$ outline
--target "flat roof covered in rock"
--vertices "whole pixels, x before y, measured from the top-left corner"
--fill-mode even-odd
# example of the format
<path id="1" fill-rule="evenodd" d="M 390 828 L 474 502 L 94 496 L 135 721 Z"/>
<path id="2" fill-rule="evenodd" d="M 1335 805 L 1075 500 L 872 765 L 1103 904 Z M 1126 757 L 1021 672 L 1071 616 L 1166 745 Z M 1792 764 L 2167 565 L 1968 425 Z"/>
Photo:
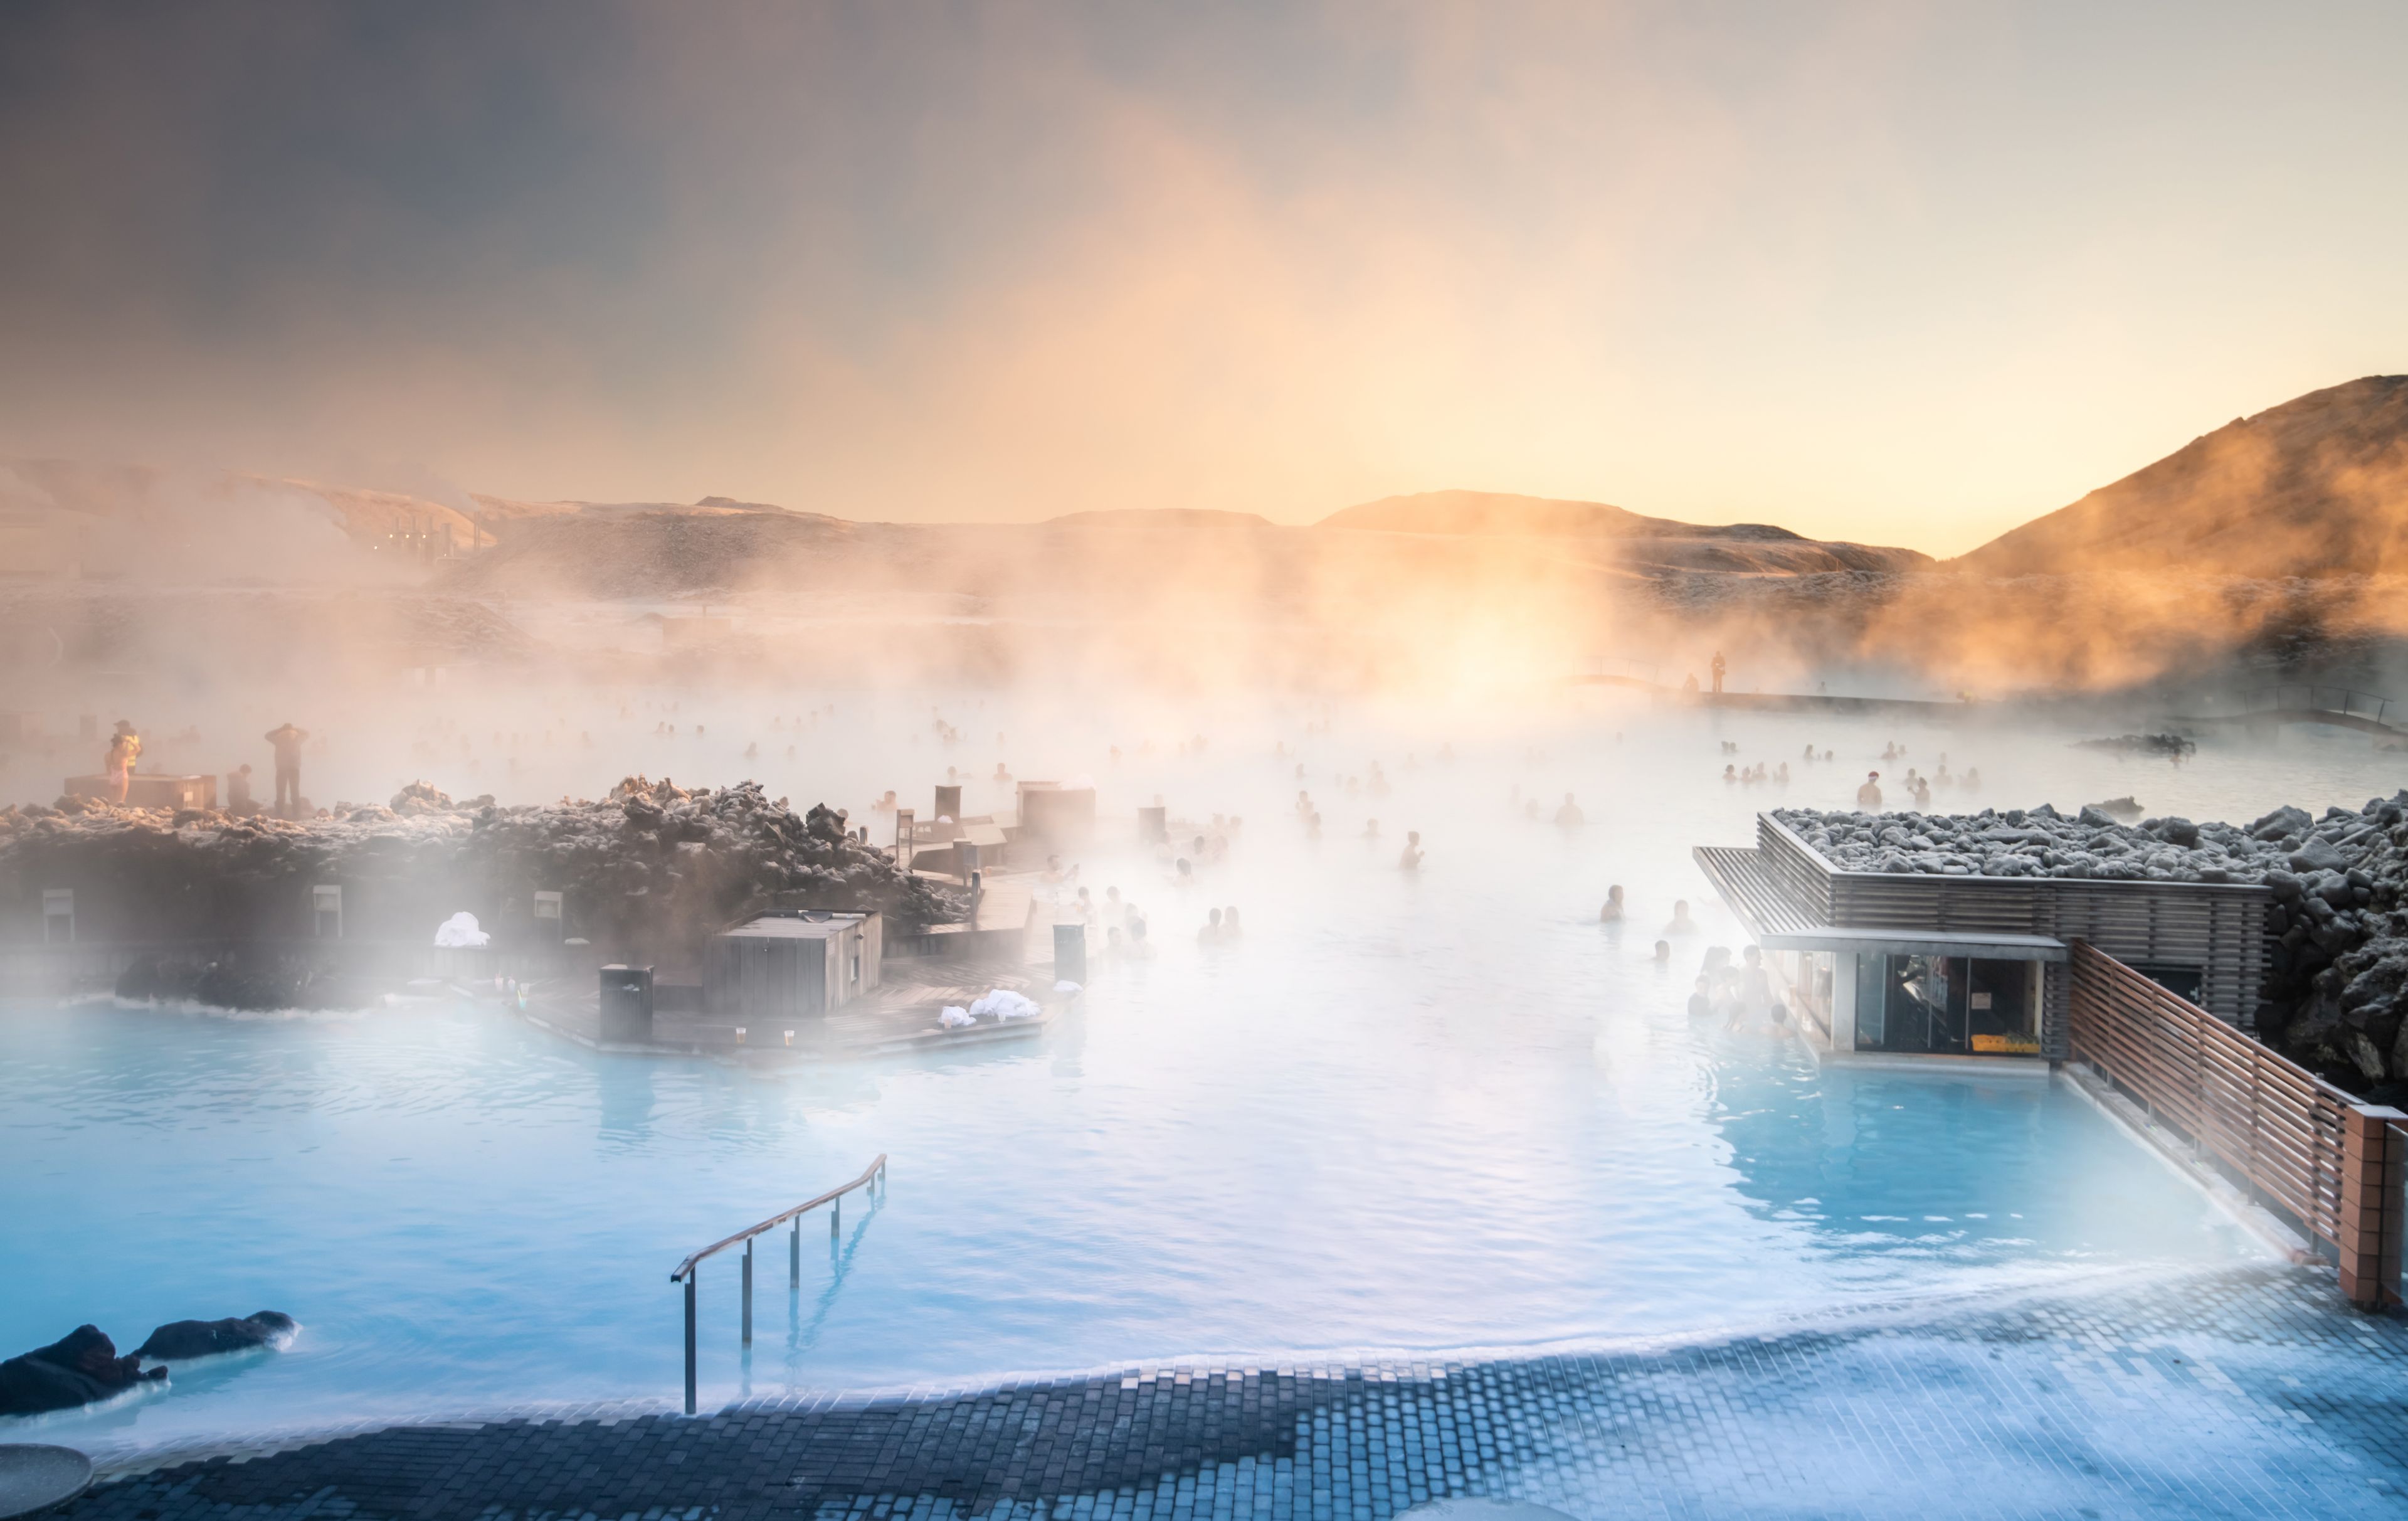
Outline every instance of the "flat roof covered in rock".
<path id="1" fill-rule="evenodd" d="M 2392 799 L 2372 799 L 2362 811 L 2330 809 L 2320 822 L 2298 807 L 2279 809 L 2245 826 L 2166 816 L 2125 825 L 2091 807 L 2070 818 L 2048 805 L 1962 815 L 1784 809 L 1771 815 L 1824 859 L 1842 870 L 1908 874 L 2272 884 L 2285 874 L 2364 871 L 2377 854 L 2386 855 L 2408 813 L 2408 791 Z"/>
<path id="2" fill-rule="evenodd" d="M 824 939 L 858 926 L 871 915 L 864 912 L 811 911 L 804 913 L 768 913 L 720 932 L 724 936 L 758 938 Z"/>

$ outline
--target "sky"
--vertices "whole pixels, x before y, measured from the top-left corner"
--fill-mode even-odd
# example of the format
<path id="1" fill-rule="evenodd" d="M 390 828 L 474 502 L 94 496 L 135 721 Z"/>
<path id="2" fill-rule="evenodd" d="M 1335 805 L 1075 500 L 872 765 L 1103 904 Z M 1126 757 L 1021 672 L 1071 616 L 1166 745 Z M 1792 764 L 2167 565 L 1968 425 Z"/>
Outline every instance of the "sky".
<path id="1" fill-rule="evenodd" d="M 1219 508 L 1299 524 L 1390 493 L 1459 487 L 1609 501 L 1642 512 L 1959 553 L 2239 416 L 2354 377 L 2408 369 L 2401 144 L 2408 142 L 2408 6 L 2370 5 L 1774 3 L 641 6 L 12 5 L 0 81 L 0 453 L 225 467 L 441 495 L 686 501 L 714 495 L 871 520 L 1021 521 L 1104 508 Z"/>

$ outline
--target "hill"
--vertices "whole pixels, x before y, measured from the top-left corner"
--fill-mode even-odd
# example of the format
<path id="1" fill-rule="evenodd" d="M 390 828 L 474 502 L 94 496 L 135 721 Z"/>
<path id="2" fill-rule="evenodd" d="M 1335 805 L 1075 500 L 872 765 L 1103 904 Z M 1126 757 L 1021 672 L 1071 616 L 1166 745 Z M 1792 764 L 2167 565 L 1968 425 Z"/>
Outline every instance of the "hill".
<path id="1" fill-rule="evenodd" d="M 1604 503 L 1454 489 L 1391 496 L 1344 509 L 1323 520 L 1320 526 L 1456 535 L 1528 535 L 1633 538 L 1730 538 L 1755 539 L 1802 540 L 1802 537 L 1789 530 L 1764 524 L 1705 526 L 1641 515 Z"/>
<path id="2" fill-rule="evenodd" d="M 721 496 L 707 496 L 692 504 L 652 502 L 525 501 L 480 494 L 471 494 L 481 517 L 505 522 L 531 518 L 571 516 L 599 518 L 664 515 L 696 517 L 759 515 L 817 517 L 772 504 L 752 503 Z"/>
<path id="3" fill-rule="evenodd" d="M 2173 570 L 2256 578 L 2408 574 L 2408 376 L 2375 376 L 2309 394 L 2202 436 L 2172 454 L 1953 561 L 1954 567 L 1993 576 L 2108 570 Z"/>
<path id="4" fill-rule="evenodd" d="M 0 460 L 0 575 L 129 577 L 156 581 L 388 578 L 449 545 L 469 548 L 477 529 L 462 508 L 419 495 L 232 471 L 22 458 Z"/>
<path id="5" fill-rule="evenodd" d="M 1342 509 L 1323 520 L 1319 528 L 1484 538 L 1528 538 L 1612 541 L 1610 558 L 1627 569 L 1644 574 L 1693 571 L 1792 575 L 1843 571 L 1899 571 L 1929 567 L 1929 557 L 1912 550 L 1810 539 L 1786 528 L 1762 524 L 1702 525 L 1641 515 L 1604 503 L 1455 490 L 1393 496 Z"/>
<path id="6" fill-rule="evenodd" d="M 1164 529 L 1219 529 L 1250 530 L 1271 528 L 1273 524 L 1255 513 L 1203 509 L 1126 509 L 1081 511 L 1045 520 L 1044 526 L 1053 527 L 1159 530 Z"/>

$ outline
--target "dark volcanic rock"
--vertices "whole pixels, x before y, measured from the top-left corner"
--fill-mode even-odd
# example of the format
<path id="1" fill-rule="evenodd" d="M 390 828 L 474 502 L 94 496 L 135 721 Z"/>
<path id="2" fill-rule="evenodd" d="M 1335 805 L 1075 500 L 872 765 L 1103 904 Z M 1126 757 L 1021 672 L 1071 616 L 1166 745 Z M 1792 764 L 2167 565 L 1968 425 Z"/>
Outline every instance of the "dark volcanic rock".
<path id="1" fill-rule="evenodd" d="M 118 997 L 131 1000 L 188 1001 L 214 1008 L 243 1010 L 300 1010 L 357 1007 L 369 991 L 338 974 L 323 953 L 289 946 L 234 943 L 220 947 L 144 953 L 135 957 L 114 985 Z"/>
<path id="2" fill-rule="evenodd" d="M 139 1367 L 139 1356 L 119 1356 L 109 1337 L 87 1323 L 52 1344 L 0 1362 L 0 1414 L 30 1414 L 76 1407 L 108 1398 L 147 1381 L 165 1378 L 165 1369 L 144 1373 Z"/>
<path id="3" fill-rule="evenodd" d="M 548 931 L 588 939 L 603 955 L 678 960 L 730 921 L 772 906 L 881 911 L 901 932 L 962 917 L 961 896 L 897 868 L 888 855 L 853 838 L 840 815 L 821 806 L 798 813 L 754 783 L 691 791 L 637 777 L 602 800 L 501 808 L 483 798 L 458 804 L 429 786 L 409 786 L 388 806 L 347 807 L 305 824 L 211 812 L 191 817 L 73 799 L 55 809 L 0 809 L 0 911 L 37 918 L 42 888 L 74 888 L 80 938 L 187 944 L 132 970 L 122 990 L 131 997 L 189 997 L 230 1008 L 308 1007 L 333 997 L 314 939 L 310 888 L 341 886 L 344 939 L 426 945 L 437 925 L 465 908 L 507 940 L 538 933 L 528 908 L 537 890 L 562 892 L 566 923 Z"/>
<path id="4" fill-rule="evenodd" d="M 243 1318 L 227 1318 L 210 1321 L 187 1320 L 169 1323 L 157 1327 L 134 1356 L 169 1361 L 281 1344 L 297 1327 L 292 1317 L 276 1311 L 263 1311 Z"/>
<path id="5" fill-rule="evenodd" d="M 2118 753 L 2151 755 L 2179 761 L 2196 753 L 2197 742 L 2177 733 L 2127 734 L 2116 737 L 2078 741 L 2075 747 Z"/>

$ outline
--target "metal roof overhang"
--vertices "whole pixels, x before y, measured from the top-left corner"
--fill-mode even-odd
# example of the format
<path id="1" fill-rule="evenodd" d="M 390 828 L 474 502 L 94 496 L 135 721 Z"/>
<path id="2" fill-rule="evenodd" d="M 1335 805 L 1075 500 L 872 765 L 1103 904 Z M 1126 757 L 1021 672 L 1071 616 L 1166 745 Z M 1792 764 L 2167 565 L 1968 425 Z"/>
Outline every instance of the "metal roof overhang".
<path id="1" fill-rule="evenodd" d="M 1702 872 L 1761 947 L 1778 950 L 1977 956 L 1986 959 L 2063 961 L 2071 954 L 2065 942 L 2046 936 L 1978 932 L 1943 932 L 1828 925 L 1786 894 L 1764 864 L 1762 854 L 1756 849 L 1699 846 L 1692 852 Z"/>

